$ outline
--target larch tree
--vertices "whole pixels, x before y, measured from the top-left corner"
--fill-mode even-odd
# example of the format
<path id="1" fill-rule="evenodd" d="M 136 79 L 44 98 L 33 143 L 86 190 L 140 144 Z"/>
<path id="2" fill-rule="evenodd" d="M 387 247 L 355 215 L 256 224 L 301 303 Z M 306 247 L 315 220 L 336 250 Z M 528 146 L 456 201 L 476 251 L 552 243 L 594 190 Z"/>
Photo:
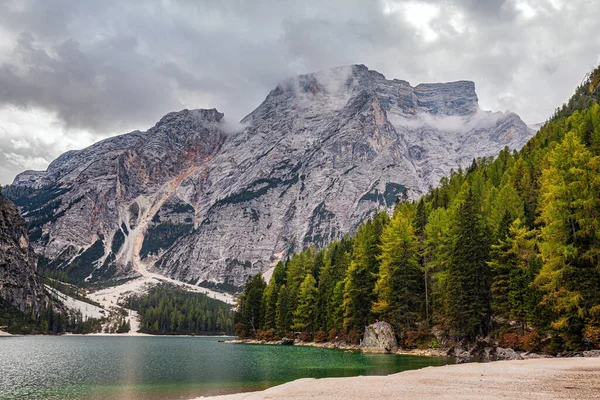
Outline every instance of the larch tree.
<path id="1" fill-rule="evenodd" d="M 418 320 L 423 318 L 424 298 L 423 292 L 424 286 L 423 273 L 418 261 L 418 245 L 411 219 L 401 212 L 397 212 L 390 224 L 386 226 L 381 237 L 381 253 L 378 258 L 380 262 L 379 277 L 375 287 L 375 292 L 377 299 L 373 304 L 373 312 L 391 323 L 399 331 L 405 332 L 415 327 Z"/>
<path id="2" fill-rule="evenodd" d="M 344 313 L 344 327 L 347 331 L 354 330 L 361 333 L 370 322 L 372 318 L 371 309 L 375 297 L 373 292 L 378 273 L 379 261 L 378 262 L 380 236 L 383 229 L 389 220 L 386 213 L 379 213 L 373 221 L 368 221 L 360 227 L 354 239 L 352 256 L 352 260 L 346 274 L 344 286 L 344 297 L 343 301 Z"/>
<path id="3" fill-rule="evenodd" d="M 311 335 L 314 334 L 315 329 L 314 324 L 315 324 L 317 291 L 316 281 L 312 274 L 307 274 L 305 278 L 300 286 L 298 296 L 298 305 L 293 314 L 293 321 L 292 329 L 296 331 L 307 333 Z"/>
<path id="4" fill-rule="evenodd" d="M 541 251 L 543 266 L 535 281 L 545 294 L 543 302 L 557 314 L 552 327 L 564 333 L 567 343 L 580 343 L 585 329 L 586 320 L 593 316 L 600 301 L 600 275 L 598 270 L 600 250 L 600 182 L 600 159 L 589 151 L 574 132 L 568 132 L 560 143 L 547 156 L 547 165 L 542 172 L 540 193 L 541 221 L 543 225 L 541 229 Z"/>

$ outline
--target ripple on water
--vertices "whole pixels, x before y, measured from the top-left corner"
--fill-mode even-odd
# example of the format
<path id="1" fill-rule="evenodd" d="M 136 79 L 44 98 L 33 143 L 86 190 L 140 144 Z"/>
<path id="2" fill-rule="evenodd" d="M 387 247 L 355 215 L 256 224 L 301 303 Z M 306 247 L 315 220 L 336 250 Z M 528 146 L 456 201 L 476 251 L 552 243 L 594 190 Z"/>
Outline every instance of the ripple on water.
<path id="1" fill-rule="evenodd" d="M 20 399 L 136 400 L 175 399 L 258 390 L 296 379 L 310 377 L 314 378 L 365 375 L 381 375 L 446 363 L 445 359 L 437 358 L 391 355 L 367 355 L 307 347 L 246 345 L 218 343 L 215 337 L 172 337 L 25 336 L 0 338 L 0 397 L 7 400 Z"/>

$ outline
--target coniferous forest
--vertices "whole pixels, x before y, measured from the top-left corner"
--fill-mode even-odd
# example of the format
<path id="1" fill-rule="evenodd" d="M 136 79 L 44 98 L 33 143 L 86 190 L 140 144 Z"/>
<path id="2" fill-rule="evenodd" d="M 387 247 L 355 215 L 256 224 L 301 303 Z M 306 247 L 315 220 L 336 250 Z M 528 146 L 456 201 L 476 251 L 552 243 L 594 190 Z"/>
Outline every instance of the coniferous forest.
<path id="1" fill-rule="evenodd" d="M 35 315 L 33 311 L 25 313 L 15 308 L 0 298 L 0 326 L 5 327 L 6 331 L 12 334 L 58 334 L 67 333 L 83 334 L 101 332 L 104 319 L 90 318 L 84 319 L 80 312 L 64 309 L 60 303 L 49 304 L 41 309 L 39 315 Z"/>
<path id="2" fill-rule="evenodd" d="M 482 158 L 442 179 L 439 186 L 417 201 L 398 201 L 392 213 L 381 211 L 360 226 L 353 237 L 347 236 L 320 250 L 310 248 L 278 264 L 268 285 L 259 274 L 250 279 L 239 299 L 234 331 L 241 337 L 273 339 L 296 334 L 305 340 L 323 341 L 341 339 L 356 343 L 367 325 L 378 319 L 391 322 L 403 346 L 437 347 L 441 337 L 446 343 L 473 342 L 488 337 L 503 346 L 530 351 L 556 352 L 600 348 L 600 104 L 600 66 L 577 89 L 573 97 L 555 113 L 521 151 L 504 150 L 494 159 Z"/>
<path id="3" fill-rule="evenodd" d="M 172 285 L 162 284 L 150 289 L 148 293 L 131 297 L 126 300 L 125 307 L 138 311 L 140 318 L 140 332 L 155 334 L 183 334 L 187 335 L 228 334 L 233 333 L 233 312 L 230 305 L 211 298 L 204 294 L 189 292 Z"/>

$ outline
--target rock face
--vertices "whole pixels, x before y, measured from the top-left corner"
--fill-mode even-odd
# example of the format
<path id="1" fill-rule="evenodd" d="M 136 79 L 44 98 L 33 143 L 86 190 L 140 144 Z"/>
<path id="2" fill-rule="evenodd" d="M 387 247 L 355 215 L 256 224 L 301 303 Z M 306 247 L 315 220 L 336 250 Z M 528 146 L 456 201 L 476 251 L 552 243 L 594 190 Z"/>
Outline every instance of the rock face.
<path id="1" fill-rule="evenodd" d="M 392 326 L 386 322 L 377 322 L 366 327 L 363 340 L 361 342 L 361 351 L 367 353 L 395 353 L 398 349 L 397 341 Z"/>
<path id="2" fill-rule="evenodd" d="M 263 271 L 292 252 L 313 244 L 320 246 L 349 233 L 376 210 L 392 206 L 404 191 L 409 198 L 416 198 L 459 165 L 468 166 L 474 157 L 493 156 L 506 146 L 518 150 L 534 133 L 513 113 L 495 113 L 479 110 L 474 84 L 467 81 L 411 86 L 407 81 L 391 80 L 359 64 L 301 76 L 283 83 L 270 92 L 262 104 L 242 121 L 244 127 L 235 132 L 225 128 L 224 115 L 214 110 L 187 110 L 166 115 L 157 125 L 146 132 L 138 131 L 105 140 L 83 150 L 67 152 L 54 161 L 45 172 L 23 172 L 8 191 L 30 222 L 32 240 L 46 267 L 67 271 L 71 281 L 92 281 L 134 275 L 148 269 L 191 283 L 213 282 L 236 286 L 243 285 L 248 276 Z"/>
<path id="3" fill-rule="evenodd" d="M 73 282 L 92 282 L 116 276 L 134 275 L 142 255 L 148 255 L 192 230 L 196 216 L 192 206 L 179 197 L 185 197 L 190 203 L 197 204 L 195 196 L 203 192 L 206 176 L 201 171 L 186 188 L 179 187 L 184 180 L 200 169 L 217 153 L 226 137 L 220 126 L 224 115 L 214 110 L 186 110 L 168 114 L 147 132 L 135 132 L 107 139 L 82 150 L 65 153 L 52 162 L 44 174 L 28 172 L 18 175 L 12 188 L 6 190 L 24 212 L 31 229 L 31 237 L 45 267 L 65 271 Z"/>
<path id="4" fill-rule="evenodd" d="M 36 257 L 29 243 L 27 228 L 25 221 L 19 214 L 16 206 L 0 194 L 0 298 L 21 311 L 25 312 L 33 310 L 35 314 L 39 313 L 41 307 L 47 303 L 47 298 L 44 292 L 43 287 L 36 275 Z"/>

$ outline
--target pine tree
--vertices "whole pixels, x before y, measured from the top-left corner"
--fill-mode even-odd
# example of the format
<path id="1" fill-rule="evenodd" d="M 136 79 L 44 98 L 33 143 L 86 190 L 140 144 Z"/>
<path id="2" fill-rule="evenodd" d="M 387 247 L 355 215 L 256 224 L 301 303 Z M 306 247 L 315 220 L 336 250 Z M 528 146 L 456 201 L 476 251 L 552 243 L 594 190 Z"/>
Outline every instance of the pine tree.
<path id="1" fill-rule="evenodd" d="M 431 301 L 430 303 L 432 314 L 439 313 L 446 308 L 445 306 L 447 299 L 447 285 L 448 271 L 447 264 L 450 257 L 451 245 L 451 211 L 443 208 L 439 208 L 434 210 L 429 214 L 425 228 L 425 240 L 424 257 L 427 261 L 426 267 L 431 277 Z"/>
<path id="2" fill-rule="evenodd" d="M 298 297 L 298 305 L 293 314 L 293 321 L 292 330 L 308 333 L 312 335 L 315 331 L 314 327 L 316 312 L 316 304 L 317 292 L 316 281 L 312 275 L 313 274 L 308 274 L 300 286 Z"/>
<path id="3" fill-rule="evenodd" d="M 510 314 L 510 308 L 508 299 L 508 295 L 510 286 L 510 276 L 511 270 L 515 268 L 518 262 L 511 251 L 512 245 L 509 236 L 512 219 L 509 212 L 505 212 L 498 229 L 496 243 L 491 246 L 489 265 L 491 269 L 492 280 L 491 289 L 491 307 L 494 314 L 500 317 L 508 318 Z"/>
<path id="4" fill-rule="evenodd" d="M 511 186 L 515 188 L 520 197 L 523 201 L 524 222 L 529 229 L 533 229 L 535 225 L 535 221 L 537 213 L 537 198 L 535 188 L 535 183 L 532 174 L 531 168 L 523 158 L 519 158 L 515 163 L 511 171 L 506 174 L 510 180 Z"/>
<path id="5" fill-rule="evenodd" d="M 519 322 L 524 332 L 527 322 L 533 322 L 537 299 L 535 290 L 532 286 L 533 278 L 537 270 L 535 240 L 535 232 L 527 230 L 519 218 L 510 225 L 507 235 L 497 244 L 492 246 L 490 266 L 494 275 L 492 286 L 492 309 L 495 315 L 513 319 Z"/>
<path id="6" fill-rule="evenodd" d="M 345 280 L 343 305 L 344 309 L 344 328 L 348 331 L 355 329 L 360 334 L 371 321 L 371 312 L 372 304 L 375 299 L 374 290 L 379 264 L 378 260 L 380 236 L 383 228 L 389 220 L 386 213 L 381 213 L 372 221 L 368 221 L 360 227 L 354 239 L 352 257 L 352 261 L 348 269 Z"/>
<path id="7" fill-rule="evenodd" d="M 286 265 L 286 284 L 288 292 L 287 295 L 287 305 L 290 315 L 297 306 L 297 299 L 300 286 L 307 274 L 312 273 L 314 265 L 313 266 L 314 256 L 313 258 L 314 249 L 311 248 L 293 255 Z"/>
<path id="8" fill-rule="evenodd" d="M 276 307 L 279 289 L 279 287 L 273 279 L 272 279 L 267 286 L 263 293 L 263 298 L 262 302 L 263 308 L 263 324 L 262 329 L 266 331 L 267 330 L 276 328 Z"/>
<path id="9" fill-rule="evenodd" d="M 324 256 L 324 264 L 320 272 L 318 283 L 317 316 L 317 326 L 328 332 L 331 328 L 341 328 L 341 324 L 337 326 L 334 322 L 334 318 L 333 314 L 338 306 L 332 304 L 335 288 L 338 282 L 342 281 L 346 271 L 350 262 L 350 256 L 352 241 L 346 238 L 339 242 L 335 242 L 329 246 Z"/>
<path id="10" fill-rule="evenodd" d="M 488 199 L 489 203 L 489 208 L 487 222 L 491 227 L 497 227 L 501 225 L 506 214 L 508 214 L 511 219 L 509 223 L 515 219 L 524 217 L 524 204 L 518 193 L 511 184 L 506 184 L 497 192 L 494 187 L 490 192 L 495 194 L 492 198 Z"/>
<path id="11" fill-rule="evenodd" d="M 448 267 L 448 299 L 446 311 L 451 330 L 457 335 L 469 339 L 473 339 L 478 335 L 486 335 L 490 316 L 490 275 L 487 263 L 489 252 L 488 240 L 489 235 L 480 215 L 480 207 L 469 187 L 465 200 L 458 208 L 454 224 L 454 239 Z"/>
<path id="12" fill-rule="evenodd" d="M 377 298 L 373 305 L 373 312 L 391 323 L 396 328 L 405 332 L 415 327 L 417 320 L 422 317 L 424 303 L 423 290 L 424 286 L 423 275 L 418 262 L 417 256 L 418 246 L 411 220 L 401 212 L 397 212 L 389 225 L 384 229 L 381 239 L 381 255 L 377 258 L 381 261 L 379 277 L 374 290 Z"/>
<path id="13" fill-rule="evenodd" d="M 425 323 L 428 325 L 430 321 L 430 316 L 429 312 L 430 306 L 429 294 L 430 290 L 430 280 L 426 247 L 426 237 L 427 215 L 425 207 L 425 202 L 423 198 L 421 198 L 417 205 L 414 223 L 416 237 L 418 244 L 418 261 L 422 271 L 423 271 L 423 277 L 425 296 Z"/>
<path id="14" fill-rule="evenodd" d="M 328 304 L 328 312 L 331 317 L 331 323 L 328 327 L 328 329 L 334 328 L 337 330 L 341 330 L 344 325 L 344 308 L 343 304 L 344 292 L 344 281 L 340 280 L 334 287 L 333 294 L 329 303 Z"/>
<path id="15" fill-rule="evenodd" d="M 263 294 L 263 306 L 264 310 L 263 313 L 264 317 L 263 324 L 263 330 L 276 329 L 277 302 L 280 288 L 285 279 L 285 264 L 280 261 L 275 267 L 269 283 Z"/>
<path id="16" fill-rule="evenodd" d="M 291 325 L 291 312 L 288 306 L 288 289 L 284 283 L 279 290 L 276 306 L 276 328 L 280 335 L 284 336 L 289 332 Z"/>
<path id="17" fill-rule="evenodd" d="M 266 284 L 261 274 L 257 274 L 249 279 L 244 291 L 238 302 L 238 312 L 236 316 L 236 325 L 240 325 L 236 329 L 238 335 L 242 335 L 241 332 L 246 335 L 255 336 L 258 330 L 262 327 L 263 317 L 263 306 L 262 302 L 263 298 L 263 294 Z"/>

